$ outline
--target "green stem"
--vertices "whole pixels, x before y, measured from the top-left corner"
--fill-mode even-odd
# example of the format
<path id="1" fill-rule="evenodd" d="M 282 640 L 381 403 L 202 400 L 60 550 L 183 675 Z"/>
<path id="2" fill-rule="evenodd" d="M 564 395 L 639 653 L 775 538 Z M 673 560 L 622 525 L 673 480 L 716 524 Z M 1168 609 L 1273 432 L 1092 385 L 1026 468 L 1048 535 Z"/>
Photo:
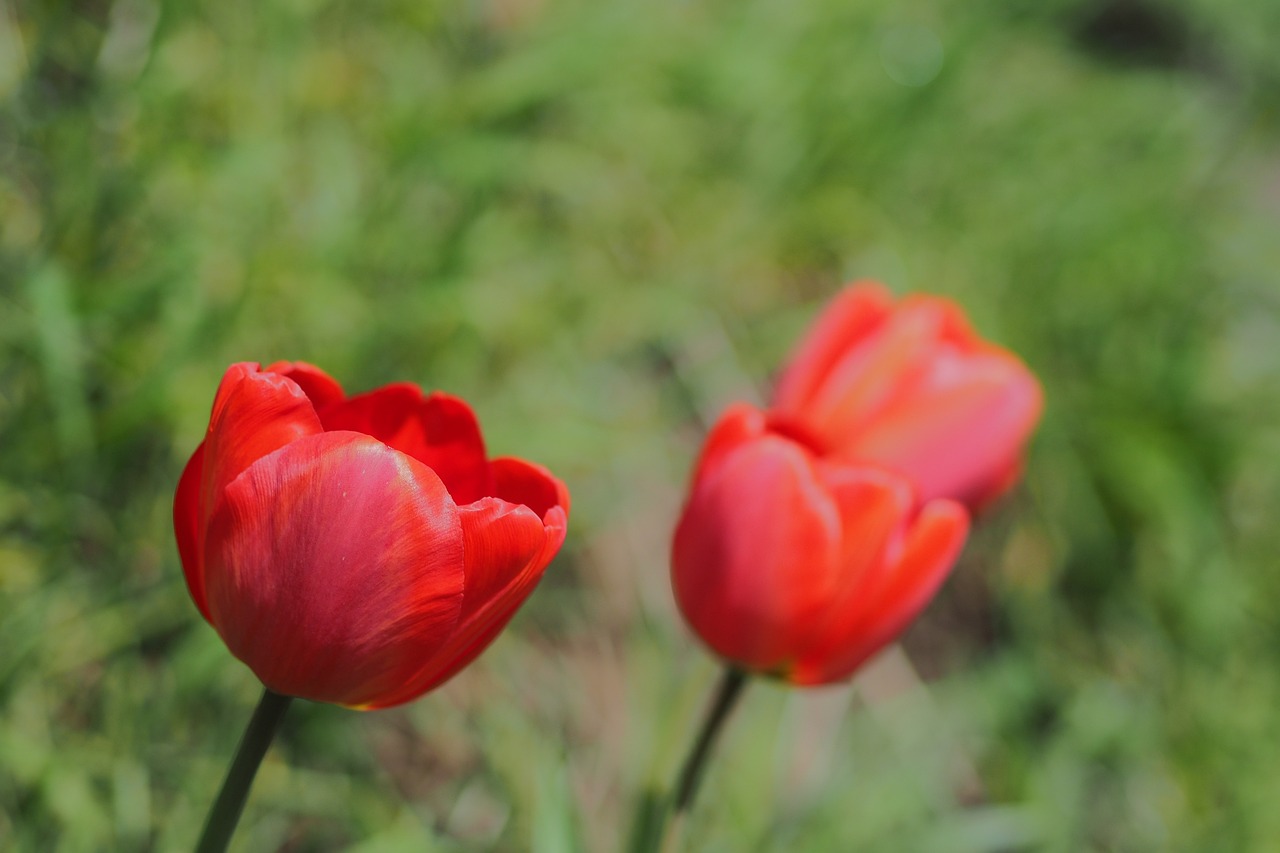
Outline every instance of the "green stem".
<path id="1" fill-rule="evenodd" d="M 665 853 L 671 853 L 677 849 L 685 818 L 694 801 L 712 748 L 729 714 L 740 697 L 748 677 L 744 671 L 731 666 L 726 666 L 716 691 L 715 697 L 692 749 L 686 759 L 679 776 L 673 800 L 672 814 L 664 832 L 661 850 Z"/>
<path id="2" fill-rule="evenodd" d="M 259 766 L 293 698 L 265 689 L 243 735 L 216 800 L 210 811 L 196 849 L 197 853 L 220 853 L 226 850 L 237 824 Z"/>

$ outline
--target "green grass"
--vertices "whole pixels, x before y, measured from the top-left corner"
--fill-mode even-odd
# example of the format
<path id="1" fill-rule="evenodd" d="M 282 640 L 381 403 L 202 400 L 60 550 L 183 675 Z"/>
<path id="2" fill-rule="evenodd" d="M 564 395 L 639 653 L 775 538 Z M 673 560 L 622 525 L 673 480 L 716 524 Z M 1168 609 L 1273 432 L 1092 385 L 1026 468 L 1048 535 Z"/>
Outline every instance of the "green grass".
<path id="1" fill-rule="evenodd" d="M 716 672 L 678 620 L 666 582 L 666 545 L 704 422 L 730 400 L 760 394 L 798 333 L 842 281 L 863 275 L 960 299 L 985 334 L 1021 353 L 1045 382 L 1049 405 L 1020 490 L 982 523 L 948 588 L 903 643 L 925 687 L 796 692 L 755 684 L 732 723 L 690 826 L 690 850 L 1267 850 L 1280 835 L 1280 619 L 1277 615 L 1280 484 L 1279 98 L 1275 11 L 1247 0 L 1148 0 L 1160 14 L 1119 47 L 1093 2 L 895 3 L 884 0 L 427 0 L 232 2 L 13 0 L 0 3 L 0 847 L 27 851 L 190 848 L 257 691 L 256 679 L 227 653 L 186 596 L 168 519 L 175 478 L 203 432 L 217 379 L 232 360 L 311 359 L 357 390 L 405 379 L 465 396 L 480 413 L 492 451 L 543 461 L 568 481 L 576 499 L 567 548 L 505 637 L 447 687 L 404 709 L 366 715 L 297 702 L 252 794 L 238 849 L 622 850 L 645 793 L 670 781 Z"/>

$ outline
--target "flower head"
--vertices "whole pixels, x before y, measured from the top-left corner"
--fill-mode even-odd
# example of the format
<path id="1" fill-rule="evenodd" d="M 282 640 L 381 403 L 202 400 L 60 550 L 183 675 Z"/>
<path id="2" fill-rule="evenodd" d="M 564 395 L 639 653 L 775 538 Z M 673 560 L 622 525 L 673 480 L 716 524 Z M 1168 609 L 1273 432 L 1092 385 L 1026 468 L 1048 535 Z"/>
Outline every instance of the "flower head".
<path id="1" fill-rule="evenodd" d="M 836 297 L 798 347 L 781 376 L 771 406 L 775 418 L 806 436 L 825 455 L 842 460 L 878 465 L 902 474 L 915 485 L 922 500 L 947 496 L 976 508 L 998 496 L 1018 478 L 1023 447 L 1036 425 L 1044 403 L 1038 380 L 1015 355 L 976 336 L 957 304 L 935 296 L 913 296 L 896 302 L 880 284 L 861 283 L 848 288 Z"/>
<path id="2" fill-rule="evenodd" d="M 826 459 L 770 424 L 765 413 L 743 404 L 730 409 L 711 431 L 696 469 L 690 495 L 674 536 L 671 577 L 677 603 L 693 630 L 721 657 L 745 669 L 770 674 L 798 684 L 822 684 L 843 679 L 908 625 L 935 594 L 956 559 L 968 531 L 968 514 L 960 504 L 940 498 L 920 505 L 910 482 L 888 471 Z"/>
<path id="3" fill-rule="evenodd" d="M 463 400 L 437 392 L 426 396 L 413 384 L 394 384 L 351 398 L 318 367 L 296 363 L 230 366 L 218 390 L 206 436 L 185 467 L 175 496 L 174 523 L 184 573 L 193 601 L 236 657 L 245 662 L 268 688 L 282 694 L 362 708 L 386 707 L 409 701 L 448 679 L 488 646 L 532 590 L 564 540 L 569 500 L 565 486 L 542 467 L 514 458 L 487 459 L 477 419 Z"/>

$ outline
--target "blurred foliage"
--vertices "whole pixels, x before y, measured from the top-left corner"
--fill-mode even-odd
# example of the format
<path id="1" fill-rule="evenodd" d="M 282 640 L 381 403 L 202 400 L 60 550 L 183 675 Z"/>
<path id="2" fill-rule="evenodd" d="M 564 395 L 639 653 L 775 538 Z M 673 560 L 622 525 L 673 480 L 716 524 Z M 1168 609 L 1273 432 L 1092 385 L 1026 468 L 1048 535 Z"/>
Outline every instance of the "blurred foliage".
<path id="1" fill-rule="evenodd" d="M 852 688 L 802 692 L 755 684 L 732 722 L 688 832 L 691 850 L 1257 850 L 1280 839 L 1280 618 L 1277 614 L 1280 488 L 1280 242 L 1280 5 L 1239 0 L 1009 0 L 1001 5 L 919 0 L 232 0 L 0 0 L 0 848 L 24 850 L 181 849 L 191 845 L 258 688 L 200 619 L 184 588 L 168 521 L 173 485 L 202 432 L 219 374 L 233 360 L 311 359 L 357 390 L 404 378 L 472 400 L 495 452 L 538 459 L 567 479 L 576 498 L 569 545 L 505 638 L 445 688 L 404 709 L 365 715 L 297 702 L 259 778 L 237 841 L 239 850 L 621 850 L 652 793 L 670 782 L 716 670 L 678 622 L 665 580 L 668 535 L 703 425 L 726 401 L 759 393 L 799 332 L 841 281 L 865 275 L 958 298 L 984 333 L 1021 353 L 1044 379 L 1050 404 L 1020 491 L 984 521 L 954 578 L 903 646 L 925 683 L 892 684 L 905 659 L 895 652 Z"/>

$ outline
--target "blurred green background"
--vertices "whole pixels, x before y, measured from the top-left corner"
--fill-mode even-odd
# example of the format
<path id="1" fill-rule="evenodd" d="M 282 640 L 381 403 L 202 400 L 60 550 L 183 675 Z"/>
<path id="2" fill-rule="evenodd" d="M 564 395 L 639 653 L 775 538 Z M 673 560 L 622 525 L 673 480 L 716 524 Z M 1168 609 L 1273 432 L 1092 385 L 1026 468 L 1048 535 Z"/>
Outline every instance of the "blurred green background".
<path id="1" fill-rule="evenodd" d="M 492 452 L 541 460 L 568 481 L 575 499 L 569 544 L 507 634 L 450 685 L 403 709 L 367 714 L 297 702 L 255 788 L 236 843 L 239 850 L 625 850 L 643 796 L 670 783 L 717 670 L 678 621 L 667 584 L 666 545 L 704 424 L 728 401 L 761 394 L 796 337 L 843 280 L 865 276 L 958 298 L 984 334 L 1021 353 L 1045 381 L 1049 406 L 1021 487 L 984 520 L 948 586 L 918 625 L 853 687 L 802 692 L 755 684 L 728 730 L 688 831 L 691 851 L 1280 850 L 1280 527 L 1270 515 L 1280 506 L 1280 4 L 1237 0 L 1009 0 L 1003 3 L 867 0 L 0 0 L 0 848 L 20 851 L 190 848 L 259 688 L 188 601 L 168 521 L 175 478 L 202 434 L 218 377 L 232 360 L 311 359 L 356 391 L 402 379 L 464 395 L 480 413 Z"/>

